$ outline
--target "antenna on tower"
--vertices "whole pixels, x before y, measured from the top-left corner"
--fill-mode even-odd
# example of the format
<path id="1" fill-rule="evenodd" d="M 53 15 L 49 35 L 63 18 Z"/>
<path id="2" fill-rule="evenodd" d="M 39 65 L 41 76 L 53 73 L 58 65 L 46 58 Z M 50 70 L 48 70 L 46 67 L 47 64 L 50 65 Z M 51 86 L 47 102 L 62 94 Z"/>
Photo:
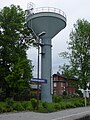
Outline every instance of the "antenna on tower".
<path id="1" fill-rule="evenodd" d="M 27 3 L 27 15 L 30 14 L 34 14 L 34 12 L 35 4 L 31 2 Z"/>

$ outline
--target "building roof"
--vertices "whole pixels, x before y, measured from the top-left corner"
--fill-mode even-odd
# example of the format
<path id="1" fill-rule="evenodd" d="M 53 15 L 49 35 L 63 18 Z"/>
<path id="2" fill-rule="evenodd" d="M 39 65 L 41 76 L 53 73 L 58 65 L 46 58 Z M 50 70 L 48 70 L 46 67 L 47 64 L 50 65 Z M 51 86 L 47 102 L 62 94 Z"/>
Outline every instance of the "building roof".
<path id="1" fill-rule="evenodd" d="M 75 78 L 67 78 L 64 74 L 60 74 L 58 71 L 57 74 L 53 74 L 53 76 L 56 76 L 64 78 L 66 80 L 73 80 L 78 81 L 78 79 L 74 77 Z"/>

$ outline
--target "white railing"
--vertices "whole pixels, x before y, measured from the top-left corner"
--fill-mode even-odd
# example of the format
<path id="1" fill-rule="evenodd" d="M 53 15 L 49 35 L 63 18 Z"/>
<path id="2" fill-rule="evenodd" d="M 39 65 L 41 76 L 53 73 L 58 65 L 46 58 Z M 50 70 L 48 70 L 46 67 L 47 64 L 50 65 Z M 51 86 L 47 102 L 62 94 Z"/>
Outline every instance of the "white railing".
<path id="1" fill-rule="evenodd" d="M 30 11 L 31 14 L 34 13 L 46 12 L 50 12 L 59 14 L 65 17 L 66 19 L 66 14 L 61 10 L 57 8 L 49 7 L 41 7 L 39 8 L 38 8 L 31 10 Z"/>

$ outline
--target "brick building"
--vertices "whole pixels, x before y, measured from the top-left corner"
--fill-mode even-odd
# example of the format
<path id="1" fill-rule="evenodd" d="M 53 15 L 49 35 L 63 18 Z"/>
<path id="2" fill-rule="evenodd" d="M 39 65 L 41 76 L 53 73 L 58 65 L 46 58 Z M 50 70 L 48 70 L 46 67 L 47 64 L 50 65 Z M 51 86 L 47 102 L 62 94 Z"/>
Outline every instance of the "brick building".
<path id="1" fill-rule="evenodd" d="M 77 89 L 75 82 L 76 84 L 78 81 L 76 78 L 72 79 L 74 78 L 67 79 L 65 76 L 58 73 L 57 74 L 53 74 L 53 94 L 56 95 L 63 95 L 64 90 L 65 91 L 70 94 L 76 93 L 75 92 Z"/>

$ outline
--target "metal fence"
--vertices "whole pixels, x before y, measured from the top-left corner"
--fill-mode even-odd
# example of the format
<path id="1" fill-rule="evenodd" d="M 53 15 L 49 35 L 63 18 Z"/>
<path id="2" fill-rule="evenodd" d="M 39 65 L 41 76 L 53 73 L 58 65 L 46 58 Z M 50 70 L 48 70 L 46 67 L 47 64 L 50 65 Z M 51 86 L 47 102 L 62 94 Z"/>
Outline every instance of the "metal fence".
<path id="1" fill-rule="evenodd" d="M 30 10 L 28 9 L 32 15 L 33 12 L 33 14 L 43 12 L 47 12 L 56 13 L 61 15 L 65 17 L 66 19 L 66 14 L 61 10 L 57 8 L 49 7 L 42 7 L 38 8 Z"/>

